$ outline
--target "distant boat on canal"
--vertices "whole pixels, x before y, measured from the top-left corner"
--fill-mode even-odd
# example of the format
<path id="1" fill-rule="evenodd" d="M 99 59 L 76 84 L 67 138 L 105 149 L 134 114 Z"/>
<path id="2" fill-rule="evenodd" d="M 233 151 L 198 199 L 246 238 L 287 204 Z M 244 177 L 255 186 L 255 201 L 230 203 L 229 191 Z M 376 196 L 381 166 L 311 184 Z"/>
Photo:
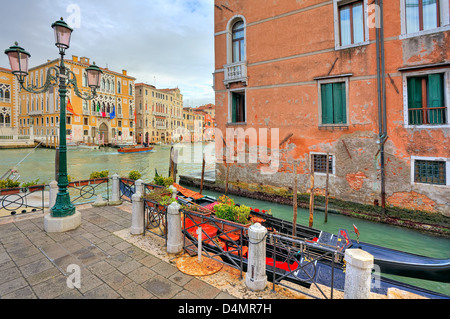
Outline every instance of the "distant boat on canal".
<path id="1" fill-rule="evenodd" d="M 118 150 L 119 153 L 144 153 L 149 152 L 153 150 L 153 147 L 146 144 L 142 145 L 138 145 L 121 147 Z"/>

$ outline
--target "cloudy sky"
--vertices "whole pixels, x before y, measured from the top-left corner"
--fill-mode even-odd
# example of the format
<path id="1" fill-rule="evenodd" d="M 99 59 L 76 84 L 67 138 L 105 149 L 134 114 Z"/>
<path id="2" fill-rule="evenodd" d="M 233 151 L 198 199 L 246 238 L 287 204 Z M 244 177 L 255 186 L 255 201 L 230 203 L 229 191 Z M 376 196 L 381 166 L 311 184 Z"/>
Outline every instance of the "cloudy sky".
<path id="1" fill-rule="evenodd" d="M 85 0 L 10 0 L 2 2 L 2 10 L 0 48 L 4 51 L 16 42 L 31 54 L 30 67 L 36 66 L 59 56 L 54 43 L 54 36 L 51 24 L 62 17 L 74 29 L 71 40 L 71 46 L 66 52 L 66 59 L 73 55 L 89 57 L 91 62 L 95 61 L 98 65 L 120 73 L 125 68 L 129 75 L 135 77 L 137 82 L 152 84 L 161 89 L 179 87 L 184 97 L 184 105 L 194 107 L 208 103 L 214 103 L 214 93 L 212 87 L 212 74 L 214 70 L 213 0 L 97 0 L 93 1 Z M 0 67 L 9 68 L 7 56 L 0 57 Z"/>

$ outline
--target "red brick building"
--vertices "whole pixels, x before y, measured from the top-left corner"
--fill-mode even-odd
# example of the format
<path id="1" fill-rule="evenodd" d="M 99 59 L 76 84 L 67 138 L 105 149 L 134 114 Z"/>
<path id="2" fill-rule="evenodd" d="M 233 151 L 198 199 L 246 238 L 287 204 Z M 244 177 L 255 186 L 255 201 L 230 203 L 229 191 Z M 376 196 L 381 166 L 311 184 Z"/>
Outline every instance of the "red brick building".
<path id="1" fill-rule="evenodd" d="M 293 162 L 297 163 L 299 192 L 308 192 L 310 172 L 314 169 L 315 187 L 324 190 L 326 166 L 329 165 L 329 193 L 340 199 L 370 204 L 386 204 L 450 215 L 450 13 L 448 0 L 398 0 L 384 1 L 384 6 L 377 6 L 380 1 L 316 0 L 234 0 L 215 0 L 215 64 L 214 83 L 217 127 L 225 134 L 227 128 L 279 129 L 279 140 L 289 137 L 281 146 L 279 168 L 275 174 L 261 174 L 262 163 L 231 164 L 230 180 L 275 186 L 291 187 L 293 180 Z M 225 165 L 218 163 L 216 179 L 225 181 Z M 222 140 L 216 138 L 216 151 L 221 154 Z M 246 142 L 251 144 L 251 136 L 247 135 Z M 272 142 L 271 149 L 279 147 Z"/>

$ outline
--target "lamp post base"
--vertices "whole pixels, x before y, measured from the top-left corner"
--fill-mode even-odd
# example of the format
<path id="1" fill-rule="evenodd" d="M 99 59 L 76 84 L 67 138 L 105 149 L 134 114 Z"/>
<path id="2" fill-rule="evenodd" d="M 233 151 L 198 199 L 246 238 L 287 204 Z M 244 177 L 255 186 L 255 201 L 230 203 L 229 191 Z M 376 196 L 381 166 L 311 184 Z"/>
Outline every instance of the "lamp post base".
<path id="1" fill-rule="evenodd" d="M 48 233 L 57 233 L 64 232 L 76 229 L 77 227 L 81 225 L 81 213 L 76 210 L 75 209 L 75 213 L 69 216 L 63 217 L 53 217 L 52 214 L 47 214 L 44 218 L 44 230 Z"/>

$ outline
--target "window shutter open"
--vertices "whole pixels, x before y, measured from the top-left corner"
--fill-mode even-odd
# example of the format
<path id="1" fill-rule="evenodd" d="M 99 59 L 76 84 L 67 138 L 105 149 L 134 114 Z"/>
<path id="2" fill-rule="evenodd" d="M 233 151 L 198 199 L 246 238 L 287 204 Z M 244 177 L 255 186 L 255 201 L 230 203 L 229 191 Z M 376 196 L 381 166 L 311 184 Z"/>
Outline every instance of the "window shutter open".
<path id="1" fill-rule="evenodd" d="M 333 123 L 336 124 L 342 124 L 346 123 L 346 104 L 345 87 L 345 83 L 333 83 L 333 107 L 334 119 Z"/>
<path id="2" fill-rule="evenodd" d="M 443 74 L 430 74 L 428 77 L 428 85 L 427 89 L 428 93 L 428 107 L 433 108 L 444 107 L 445 105 L 444 101 L 443 80 Z M 443 124 L 445 120 L 444 118 L 445 116 L 444 109 L 437 109 L 435 110 L 428 110 L 428 114 L 429 124 Z"/>
<path id="3" fill-rule="evenodd" d="M 322 114 L 322 124 L 332 124 L 333 122 L 333 89 L 332 84 L 322 84 L 321 87 L 321 92 Z"/>

